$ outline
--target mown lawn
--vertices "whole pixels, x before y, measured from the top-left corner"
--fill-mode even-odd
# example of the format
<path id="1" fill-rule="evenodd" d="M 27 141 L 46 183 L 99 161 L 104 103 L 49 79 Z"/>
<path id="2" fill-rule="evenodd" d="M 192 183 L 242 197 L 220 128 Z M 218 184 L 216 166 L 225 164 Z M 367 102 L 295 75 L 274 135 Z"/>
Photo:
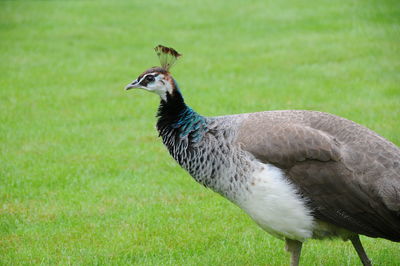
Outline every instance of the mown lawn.
<path id="1" fill-rule="evenodd" d="M 169 156 L 154 128 L 158 98 L 142 91 L 126 92 L 122 88 L 147 68 L 159 64 L 152 48 L 159 43 L 174 47 L 185 55 L 173 70 L 189 105 L 200 113 L 209 116 L 277 109 L 312 109 L 334 113 L 361 123 L 400 145 L 400 5 L 399 1 L 254 1 L 152 1 L 0 1 L 0 265 L 36 264 L 127 265 L 283 265 L 289 263 L 289 256 L 283 250 L 283 243 L 259 229 L 241 210 L 219 196 L 195 183 Z M 357 255 L 348 242 L 336 241 L 309 241 L 303 247 L 302 265 L 360 265 Z M 400 265 L 400 245 L 384 240 L 362 238 L 365 247 L 375 265 Z"/>

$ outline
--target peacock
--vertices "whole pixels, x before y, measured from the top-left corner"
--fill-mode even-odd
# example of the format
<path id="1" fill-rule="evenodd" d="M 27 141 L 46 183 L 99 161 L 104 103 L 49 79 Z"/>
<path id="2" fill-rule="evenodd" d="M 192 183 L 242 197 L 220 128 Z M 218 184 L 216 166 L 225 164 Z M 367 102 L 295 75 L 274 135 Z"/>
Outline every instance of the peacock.
<path id="1" fill-rule="evenodd" d="M 360 235 L 400 242 L 400 148 L 371 130 L 352 121 L 330 114 L 316 111 L 290 110 L 269 111 L 212 117 L 205 117 L 196 112 L 185 103 L 182 92 L 169 71 L 181 54 L 172 48 L 160 45 L 155 48 L 162 67 L 153 67 L 147 70 L 131 83 L 126 86 L 126 90 L 138 88 L 158 94 L 160 98 L 156 127 L 163 142 L 172 157 L 199 183 L 221 195 L 242 209 L 265 231 L 285 241 L 286 250 L 291 254 L 291 265 L 299 265 L 302 243 L 308 239 L 340 238 L 351 241 L 363 265 L 372 265 L 359 239 Z"/>

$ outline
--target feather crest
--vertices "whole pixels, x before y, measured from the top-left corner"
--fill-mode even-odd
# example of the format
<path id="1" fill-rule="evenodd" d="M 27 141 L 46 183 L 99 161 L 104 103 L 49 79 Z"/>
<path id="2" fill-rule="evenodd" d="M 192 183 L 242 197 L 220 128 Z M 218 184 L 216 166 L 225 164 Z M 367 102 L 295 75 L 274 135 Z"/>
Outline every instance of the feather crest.
<path id="1" fill-rule="evenodd" d="M 178 53 L 175 49 L 163 46 L 164 45 L 158 45 L 158 46 L 154 48 L 160 61 L 161 65 L 161 67 L 167 71 L 171 68 L 179 57 L 182 56 L 182 55 Z"/>

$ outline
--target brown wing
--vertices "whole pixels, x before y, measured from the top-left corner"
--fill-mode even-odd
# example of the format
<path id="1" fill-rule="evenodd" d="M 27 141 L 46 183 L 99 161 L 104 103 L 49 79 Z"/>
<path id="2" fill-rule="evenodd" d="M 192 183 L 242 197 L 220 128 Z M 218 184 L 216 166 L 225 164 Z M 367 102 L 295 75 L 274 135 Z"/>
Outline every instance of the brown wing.
<path id="1" fill-rule="evenodd" d="M 255 117 L 249 117 L 242 122 L 237 139 L 238 144 L 262 162 L 274 164 L 284 170 L 290 181 L 296 185 L 303 196 L 307 198 L 316 218 L 336 225 L 357 233 L 375 237 L 381 237 L 400 242 L 400 169 L 399 164 L 400 150 L 392 144 L 387 146 L 387 141 L 365 128 L 350 121 L 325 114 L 321 115 L 320 119 L 330 120 L 326 124 L 331 130 L 324 130 L 320 123 L 317 129 L 317 118 L 307 120 L 307 114 L 303 113 L 295 119 L 290 118 L 290 114 L 282 115 L 280 119 L 272 118 L 268 115 Z M 359 126 L 362 133 L 368 132 L 369 139 L 364 140 L 362 136 L 354 138 L 351 128 Z M 339 133 L 335 137 L 331 134 L 334 129 Z"/>

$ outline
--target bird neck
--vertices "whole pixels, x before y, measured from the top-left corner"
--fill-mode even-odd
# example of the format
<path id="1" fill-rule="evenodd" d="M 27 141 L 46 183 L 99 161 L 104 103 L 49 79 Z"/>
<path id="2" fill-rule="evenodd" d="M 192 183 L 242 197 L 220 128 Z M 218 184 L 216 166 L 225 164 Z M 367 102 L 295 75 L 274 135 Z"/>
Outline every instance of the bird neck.
<path id="1" fill-rule="evenodd" d="M 157 128 L 161 137 L 162 137 L 165 144 L 169 143 L 173 143 L 172 146 L 176 141 L 183 140 L 188 140 L 188 143 L 192 143 L 200 141 L 206 129 L 206 119 L 185 104 L 183 97 L 178 87 L 176 86 L 172 93 L 167 93 L 166 100 L 162 99 L 161 100 L 157 115 L 158 119 Z"/>

